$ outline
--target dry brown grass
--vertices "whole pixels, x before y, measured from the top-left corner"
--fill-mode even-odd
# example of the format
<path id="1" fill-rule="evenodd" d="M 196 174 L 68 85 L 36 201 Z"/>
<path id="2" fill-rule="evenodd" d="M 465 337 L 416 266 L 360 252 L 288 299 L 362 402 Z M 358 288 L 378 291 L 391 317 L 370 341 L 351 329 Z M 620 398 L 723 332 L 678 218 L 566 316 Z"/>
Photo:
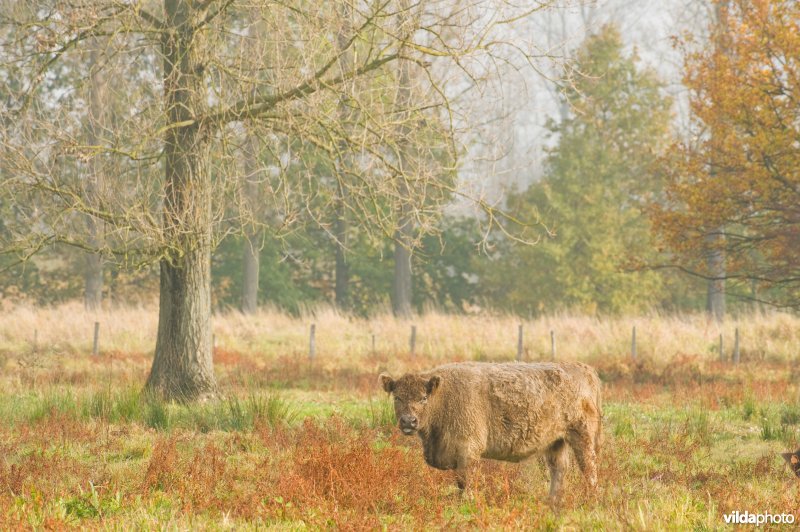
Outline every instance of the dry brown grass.
<path id="1" fill-rule="evenodd" d="M 550 330 L 556 331 L 557 358 L 596 360 L 624 357 L 630 352 L 631 328 L 637 326 L 638 354 L 662 364 L 678 357 L 695 357 L 704 362 L 716 359 L 719 333 L 725 336 L 725 351 L 729 356 L 733 346 L 734 328 L 740 328 L 742 361 L 768 360 L 781 361 L 797 360 L 800 355 L 796 347 L 800 341 L 800 318 L 786 313 L 759 313 L 729 319 L 724 325 L 718 325 L 702 314 L 671 316 L 656 315 L 600 318 L 580 316 L 556 315 L 530 320 L 498 315 L 460 316 L 429 313 L 410 321 L 398 320 L 387 314 L 361 320 L 324 307 L 317 311 L 295 318 L 274 310 L 264 310 L 250 317 L 234 311 L 214 315 L 213 324 L 220 364 L 235 365 L 243 361 L 236 353 L 253 354 L 252 363 L 263 367 L 281 357 L 303 357 L 307 355 L 309 325 L 315 322 L 317 333 L 317 363 L 323 366 L 338 367 L 386 364 L 391 371 L 414 360 L 396 361 L 398 355 L 407 355 L 411 323 L 417 326 L 417 357 L 427 362 L 467 359 L 511 359 L 516 353 L 518 323 L 523 325 L 525 359 L 550 358 Z M 19 306 L 6 310 L 0 317 L 0 352 L 15 354 L 33 351 L 35 336 L 38 352 L 60 355 L 90 352 L 92 344 L 93 322 L 100 321 L 101 351 L 117 356 L 121 364 L 152 352 L 157 324 L 157 309 L 150 307 L 115 308 L 94 313 L 86 312 L 77 302 L 55 307 L 38 308 Z M 372 352 L 372 335 L 376 336 L 376 350 Z"/>

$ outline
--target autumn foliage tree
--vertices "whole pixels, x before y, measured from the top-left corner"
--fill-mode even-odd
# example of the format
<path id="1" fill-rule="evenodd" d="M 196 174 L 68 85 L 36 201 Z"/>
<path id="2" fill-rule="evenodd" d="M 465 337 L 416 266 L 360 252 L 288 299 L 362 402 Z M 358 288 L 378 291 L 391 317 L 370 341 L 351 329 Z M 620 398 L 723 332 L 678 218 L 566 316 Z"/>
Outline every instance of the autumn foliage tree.
<path id="1" fill-rule="evenodd" d="M 685 83 L 690 90 L 694 129 L 691 138 L 675 145 L 666 161 L 668 183 L 665 201 L 654 207 L 653 218 L 657 232 L 676 255 L 676 266 L 699 276 L 713 277 L 700 259 L 711 241 L 726 257 L 726 278 L 748 287 L 761 287 L 763 296 L 778 304 L 798 306 L 800 291 L 800 3 L 788 0 L 735 0 L 717 5 L 726 22 L 716 37 L 721 45 L 685 54 Z M 712 238 L 723 227 L 725 238 Z"/>

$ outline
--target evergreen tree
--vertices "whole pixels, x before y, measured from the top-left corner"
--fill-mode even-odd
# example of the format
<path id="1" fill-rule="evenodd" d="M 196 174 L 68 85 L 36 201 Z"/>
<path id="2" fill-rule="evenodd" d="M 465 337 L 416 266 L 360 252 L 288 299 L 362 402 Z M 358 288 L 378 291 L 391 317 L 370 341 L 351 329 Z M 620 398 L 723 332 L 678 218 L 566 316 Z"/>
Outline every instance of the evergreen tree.
<path id="1" fill-rule="evenodd" d="M 618 312 L 653 305 L 662 294 L 663 282 L 660 274 L 650 271 L 626 272 L 626 263 L 653 254 L 647 219 L 642 210 L 646 201 L 657 193 L 660 185 L 653 162 L 668 140 L 670 101 L 661 93 L 661 83 L 653 72 L 638 68 L 636 54 L 626 54 L 619 31 L 614 26 L 605 26 L 595 35 L 590 36 L 576 55 L 576 66 L 581 75 L 564 92 L 563 98 L 571 109 L 570 115 L 560 123 L 552 122 L 548 126 L 558 144 L 547 154 L 545 178 L 522 193 L 511 195 L 510 209 L 525 219 L 540 219 L 553 231 L 550 236 L 536 246 L 517 246 L 506 243 L 507 251 L 490 273 L 488 281 L 490 293 L 518 311 L 542 311 L 560 307 L 575 308 L 585 311 Z"/>

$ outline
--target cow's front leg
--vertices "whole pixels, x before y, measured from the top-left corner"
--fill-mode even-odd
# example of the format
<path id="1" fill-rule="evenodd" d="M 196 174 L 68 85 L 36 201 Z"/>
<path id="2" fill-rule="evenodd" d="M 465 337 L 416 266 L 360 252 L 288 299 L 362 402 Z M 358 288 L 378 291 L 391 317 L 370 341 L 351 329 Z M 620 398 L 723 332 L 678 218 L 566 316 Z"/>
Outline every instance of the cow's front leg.
<path id="1" fill-rule="evenodd" d="M 456 481 L 457 485 L 461 493 L 462 497 L 469 497 L 470 493 L 470 482 L 471 472 L 473 461 L 466 453 L 459 455 L 456 461 L 456 469 L 455 467 Z"/>

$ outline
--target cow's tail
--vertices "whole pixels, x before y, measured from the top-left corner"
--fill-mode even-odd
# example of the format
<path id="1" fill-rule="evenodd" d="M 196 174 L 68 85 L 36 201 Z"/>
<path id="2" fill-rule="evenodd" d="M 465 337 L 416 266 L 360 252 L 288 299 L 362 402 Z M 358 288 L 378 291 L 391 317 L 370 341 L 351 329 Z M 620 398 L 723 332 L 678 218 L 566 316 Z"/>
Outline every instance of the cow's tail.
<path id="1" fill-rule="evenodd" d="M 595 398 L 598 415 L 595 438 L 595 452 L 597 456 L 599 456 L 603 440 L 603 420 L 602 397 L 602 383 L 597 374 L 596 371 L 592 371 L 596 386 L 596 396 Z"/>

